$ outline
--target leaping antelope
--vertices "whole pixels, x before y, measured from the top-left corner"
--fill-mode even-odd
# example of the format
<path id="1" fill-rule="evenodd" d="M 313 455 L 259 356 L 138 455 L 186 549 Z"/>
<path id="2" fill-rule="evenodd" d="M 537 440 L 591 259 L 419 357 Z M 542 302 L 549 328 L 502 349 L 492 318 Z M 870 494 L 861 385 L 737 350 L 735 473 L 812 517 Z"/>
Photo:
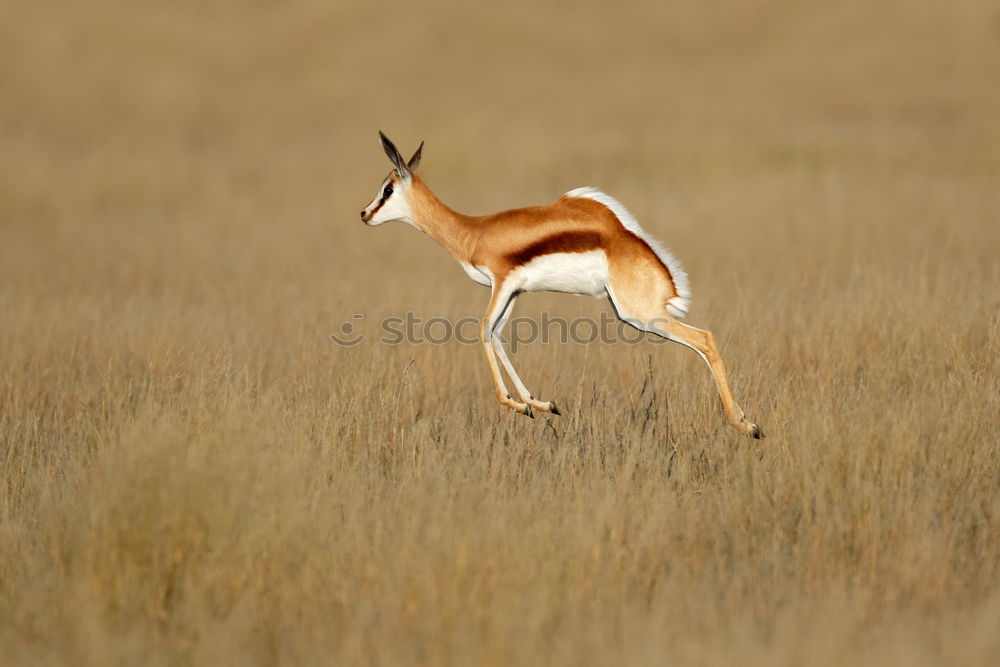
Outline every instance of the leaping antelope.
<path id="1" fill-rule="evenodd" d="M 416 171 L 421 159 L 423 141 L 408 162 L 404 160 L 394 144 L 380 131 L 381 144 L 394 167 L 381 185 L 374 199 L 361 213 L 361 220 L 370 227 L 392 221 L 402 221 L 431 236 L 457 260 L 471 279 L 492 289 L 491 299 L 481 323 L 481 338 L 499 403 L 532 418 L 534 410 L 560 415 L 556 403 L 536 400 L 518 376 L 498 337 L 520 293 L 544 291 L 608 297 L 617 316 L 629 325 L 687 346 L 698 353 L 711 369 L 730 425 L 754 439 L 763 437 L 760 427 L 749 421 L 736 402 L 712 333 L 680 323 L 689 308 L 691 296 L 687 276 L 673 255 L 642 230 L 635 218 L 617 200 L 594 188 L 578 188 L 567 193 L 550 205 L 507 210 L 486 216 L 467 216 L 450 209 L 435 196 Z M 521 400 L 510 397 L 498 365 L 503 366 Z"/>

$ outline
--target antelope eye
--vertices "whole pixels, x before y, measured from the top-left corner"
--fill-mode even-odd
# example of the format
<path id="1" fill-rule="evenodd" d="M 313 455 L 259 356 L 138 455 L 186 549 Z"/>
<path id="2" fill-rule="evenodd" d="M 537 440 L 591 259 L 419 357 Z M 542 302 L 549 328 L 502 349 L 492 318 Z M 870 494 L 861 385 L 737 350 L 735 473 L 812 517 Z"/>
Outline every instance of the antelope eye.
<path id="1" fill-rule="evenodd" d="M 389 186 L 386 186 L 383 192 L 383 198 L 387 198 L 392 195 L 393 191 L 393 187 L 391 185 L 387 185 Z"/>

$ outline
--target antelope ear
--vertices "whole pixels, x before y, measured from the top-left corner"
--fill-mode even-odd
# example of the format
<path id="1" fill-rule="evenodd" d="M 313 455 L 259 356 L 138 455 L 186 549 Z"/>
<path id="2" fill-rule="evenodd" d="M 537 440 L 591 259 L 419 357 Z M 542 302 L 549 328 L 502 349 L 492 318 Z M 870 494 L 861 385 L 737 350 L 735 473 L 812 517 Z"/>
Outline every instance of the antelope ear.
<path id="1" fill-rule="evenodd" d="M 408 162 L 407 166 L 409 170 L 414 171 L 416 170 L 420 163 L 422 155 L 422 149 L 425 142 L 421 141 L 420 145 Z"/>
<path id="2" fill-rule="evenodd" d="M 390 160 L 396 168 L 401 177 L 406 177 L 410 174 L 407 166 L 395 145 L 386 136 L 380 129 L 379 134 L 383 148 Z"/>

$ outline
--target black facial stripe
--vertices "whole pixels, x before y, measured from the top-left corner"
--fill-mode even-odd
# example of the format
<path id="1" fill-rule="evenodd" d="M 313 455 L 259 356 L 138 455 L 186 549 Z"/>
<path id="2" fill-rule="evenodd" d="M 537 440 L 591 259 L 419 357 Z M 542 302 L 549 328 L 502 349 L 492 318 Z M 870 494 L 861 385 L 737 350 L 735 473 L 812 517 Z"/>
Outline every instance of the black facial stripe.
<path id="1" fill-rule="evenodd" d="M 383 206 L 389 197 L 392 193 L 390 192 L 387 196 L 385 193 L 386 188 L 393 188 L 392 183 L 390 183 L 383 187 L 381 196 L 378 203 L 369 215 L 372 216 Z"/>
<path id="2" fill-rule="evenodd" d="M 383 206 L 385 202 L 385 198 L 382 198 L 369 215 L 370 216 L 374 216 L 377 211 Z"/>

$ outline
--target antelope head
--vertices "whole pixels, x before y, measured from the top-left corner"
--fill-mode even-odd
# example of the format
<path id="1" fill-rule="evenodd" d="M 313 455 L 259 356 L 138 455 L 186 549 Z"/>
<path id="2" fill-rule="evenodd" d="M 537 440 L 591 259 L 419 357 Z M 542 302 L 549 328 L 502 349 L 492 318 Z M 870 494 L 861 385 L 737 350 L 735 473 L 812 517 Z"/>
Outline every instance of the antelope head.
<path id="1" fill-rule="evenodd" d="M 409 199 L 412 193 L 413 174 L 420 162 L 423 145 L 423 141 L 409 161 L 405 161 L 394 144 L 380 130 L 379 134 L 383 148 L 394 167 L 382 183 L 375 197 L 361 213 L 361 220 L 370 227 L 393 221 L 401 221 L 416 227 Z"/>

